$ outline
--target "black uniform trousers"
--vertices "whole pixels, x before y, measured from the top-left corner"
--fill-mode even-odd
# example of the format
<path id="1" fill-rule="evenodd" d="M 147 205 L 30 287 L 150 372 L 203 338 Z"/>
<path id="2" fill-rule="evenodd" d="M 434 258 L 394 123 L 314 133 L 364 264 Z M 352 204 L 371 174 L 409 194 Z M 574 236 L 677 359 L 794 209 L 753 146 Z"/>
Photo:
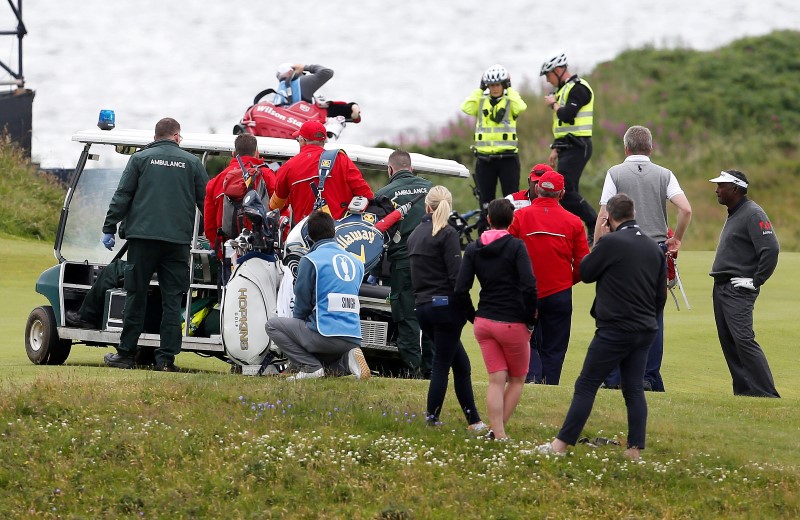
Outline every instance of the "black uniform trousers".
<path id="1" fill-rule="evenodd" d="M 93 324 L 97 329 L 101 328 L 106 291 L 120 287 L 124 278 L 125 261 L 121 259 L 116 259 L 107 265 L 100 273 L 85 297 L 79 309 L 79 313 L 82 320 Z"/>
<path id="2" fill-rule="evenodd" d="M 476 162 L 475 175 L 476 184 L 480 194 L 480 202 L 482 208 L 496 198 L 496 188 L 499 180 L 503 197 L 513 193 L 519 190 L 520 174 L 520 163 L 518 154 L 500 154 L 496 157 L 490 155 L 479 155 Z"/>
<path id="3" fill-rule="evenodd" d="M 581 195 L 579 191 L 579 181 L 585 166 L 591 158 L 593 148 L 591 138 L 574 138 L 575 143 L 566 148 L 558 148 L 558 158 L 557 171 L 564 176 L 565 184 L 565 192 L 560 204 L 566 209 L 580 218 L 586 226 L 589 233 L 593 234 L 597 217 L 597 214 L 593 208 Z"/>
<path id="4" fill-rule="evenodd" d="M 162 315 L 160 329 L 160 344 L 155 353 L 157 365 L 172 364 L 176 355 L 181 351 L 182 338 L 181 327 L 181 308 L 183 294 L 189 290 L 189 271 L 190 249 L 187 244 L 179 244 L 157 240 L 129 239 L 127 260 L 124 285 L 126 292 L 126 298 L 123 316 L 123 325 L 118 350 L 121 355 L 131 356 L 135 355 L 139 338 L 143 330 L 146 311 L 148 289 L 153 273 L 157 274 L 162 300 Z"/>
<path id="5" fill-rule="evenodd" d="M 712 295 L 713 306 L 719 341 L 733 381 L 733 395 L 765 397 L 780 397 L 774 385 L 773 377 L 765 355 L 756 340 L 753 328 L 753 308 L 759 292 L 748 289 L 733 287 L 730 281 L 721 281 L 714 284 Z"/>

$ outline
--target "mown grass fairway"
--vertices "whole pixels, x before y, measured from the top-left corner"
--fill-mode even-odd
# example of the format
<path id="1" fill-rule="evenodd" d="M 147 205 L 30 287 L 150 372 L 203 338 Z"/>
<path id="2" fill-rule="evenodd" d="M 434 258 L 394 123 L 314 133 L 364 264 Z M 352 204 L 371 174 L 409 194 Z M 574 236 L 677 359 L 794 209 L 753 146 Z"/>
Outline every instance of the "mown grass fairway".
<path id="1" fill-rule="evenodd" d="M 594 326 L 588 314 L 594 287 L 576 286 L 573 335 L 561 387 L 528 386 L 508 430 L 514 442 L 496 443 L 470 437 L 458 412 L 454 395 L 449 392 L 441 429 L 425 428 L 423 417 L 427 382 L 376 378 L 362 383 L 349 378 L 299 382 L 229 375 L 225 363 L 182 353 L 176 363 L 193 371 L 177 374 L 107 369 L 101 365 L 106 350 L 75 345 L 65 367 L 33 366 L 24 353 L 23 332 L 28 312 L 46 301 L 33 290 L 38 273 L 54 263 L 50 244 L 0 238 L 0 391 L 0 514 L 5 518 L 618 518 L 797 518 L 800 514 L 800 383 L 797 376 L 797 295 L 800 290 L 800 253 L 783 253 L 776 274 L 764 288 L 756 308 L 756 333 L 766 352 L 783 400 L 733 398 L 728 372 L 719 349 L 710 304 L 712 252 L 682 252 L 679 266 L 694 310 L 678 312 L 668 300 L 664 370 L 667 394 L 649 394 L 648 444 L 642 464 L 623 460 L 620 447 L 576 448 L 564 459 L 550 459 L 533 452 L 535 446 L 553 437 L 563 418 Z M 620 392 L 601 390 L 585 434 L 624 438 L 627 422 Z M 482 411 L 486 387 L 484 367 L 469 328 L 462 335 L 472 356 L 476 396 Z"/>

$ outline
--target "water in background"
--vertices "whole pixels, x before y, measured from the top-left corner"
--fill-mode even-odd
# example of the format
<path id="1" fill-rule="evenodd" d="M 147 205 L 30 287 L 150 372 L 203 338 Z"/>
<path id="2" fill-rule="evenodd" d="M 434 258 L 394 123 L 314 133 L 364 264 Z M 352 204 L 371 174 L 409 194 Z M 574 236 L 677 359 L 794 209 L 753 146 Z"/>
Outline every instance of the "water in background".
<path id="1" fill-rule="evenodd" d="M 35 89 L 32 156 L 46 167 L 73 167 L 81 146 L 69 141 L 74 130 L 94 128 L 100 108 L 115 109 L 118 127 L 152 130 L 157 119 L 168 115 L 180 121 L 185 132 L 230 132 L 258 91 L 275 85 L 274 68 L 283 61 L 323 64 L 335 70 L 335 76 L 318 92 L 331 100 L 357 101 L 362 108 L 364 122 L 347 126 L 340 141 L 370 145 L 405 134 L 424 136 L 458 114 L 461 102 L 478 85 L 481 73 L 498 61 L 510 70 L 514 84 L 541 88 L 538 72 L 542 60 L 558 48 L 567 51 L 573 71 L 584 73 L 626 49 L 650 44 L 660 48 L 683 46 L 705 51 L 744 36 L 765 34 L 776 28 L 800 28 L 800 3 L 783 0 L 744 1 L 682 0 L 643 3 L 635 0 L 575 0 L 565 10 L 552 3 L 513 0 L 492 4 L 463 0 L 385 2 L 373 0 L 331 0 L 294 3 L 196 0 L 192 2 L 81 0 L 39 0 L 24 3 L 24 20 L 28 33 L 23 42 L 26 87 Z M 16 65 L 16 37 L 0 38 L 0 55 L 5 63 Z M 0 6 L 0 31 L 16 27 L 9 8 Z M 581 35 L 572 38 L 565 30 Z"/>

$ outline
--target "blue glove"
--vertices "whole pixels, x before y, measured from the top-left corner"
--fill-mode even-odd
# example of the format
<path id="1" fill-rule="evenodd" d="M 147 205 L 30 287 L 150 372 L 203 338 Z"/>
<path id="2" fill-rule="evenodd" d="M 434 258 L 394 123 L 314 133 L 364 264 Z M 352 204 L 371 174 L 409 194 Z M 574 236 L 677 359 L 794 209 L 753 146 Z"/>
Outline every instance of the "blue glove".
<path id="1" fill-rule="evenodd" d="M 370 274 L 367 279 L 367 283 L 371 285 L 377 285 L 378 281 L 379 281 L 377 276 Z"/>
<path id="2" fill-rule="evenodd" d="M 109 250 L 113 250 L 114 244 L 115 246 L 115 241 L 114 234 L 106 233 L 104 233 L 102 238 L 101 240 L 104 246 Z"/>

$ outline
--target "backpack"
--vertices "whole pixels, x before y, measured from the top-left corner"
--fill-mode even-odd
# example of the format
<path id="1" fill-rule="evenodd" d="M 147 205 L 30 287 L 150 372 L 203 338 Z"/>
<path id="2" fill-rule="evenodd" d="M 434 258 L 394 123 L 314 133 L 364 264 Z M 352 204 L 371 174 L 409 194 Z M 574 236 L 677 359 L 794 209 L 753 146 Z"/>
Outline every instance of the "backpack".
<path id="1" fill-rule="evenodd" d="M 246 166 L 246 173 L 239 167 L 232 168 L 223 180 L 222 200 L 222 216 L 219 231 L 221 241 L 237 237 L 245 226 L 245 219 L 242 204 L 245 195 L 250 189 L 254 189 L 262 200 L 268 200 L 269 195 L 263 172 L 260 170 L 266 167 L 262 164 Z"/>

